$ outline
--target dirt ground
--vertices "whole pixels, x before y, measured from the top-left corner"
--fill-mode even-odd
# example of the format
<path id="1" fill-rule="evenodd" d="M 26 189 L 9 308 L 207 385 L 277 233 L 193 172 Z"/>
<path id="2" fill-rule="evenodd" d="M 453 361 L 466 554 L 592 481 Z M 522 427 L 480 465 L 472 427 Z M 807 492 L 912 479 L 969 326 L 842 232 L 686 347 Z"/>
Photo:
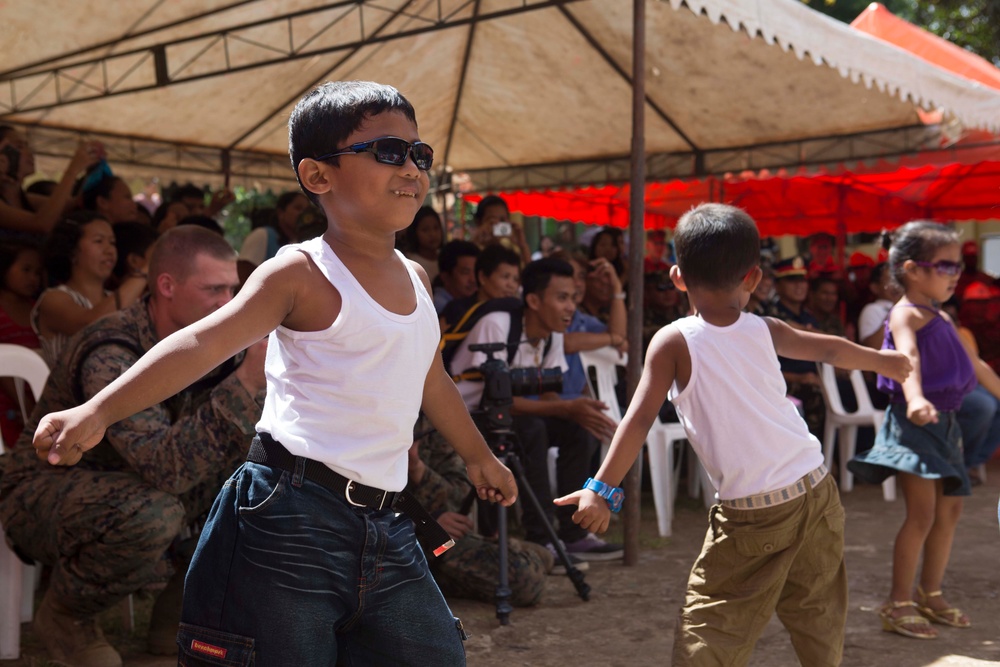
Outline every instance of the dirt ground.
<path id="1" fill-rule="evenodd" d="M 566 577 L 550 577 L 543 602 L 533 609 L 515 609 L 509 626 L 499 626 L 493 605 L 455 600 L 451 605 L 471 635 L 467 645 L 470 667 L 559 667 L 583 664 L 636 667 L 669 665 L 674 622 L 690 567 L 699 550 L 706 525 L 706 512 L 700 503 L 686 498 L 681 489 L 672 538 L 657 538 L 651 499 L 644 499 L 640 565 L 626 568 L 620 563 L 593 563 L 585 578 L 592 589 L 589 603 L 581 601 Z M 851 594 L 844 667 L 975 667 L 1000 664 L 1000 535 L 997 520 L 997 506 L 1000 495 L 1000 463 L 992 463 L 986 484 L 974 489 L 958 528 L 953 556 L 944 587 L 951 601 L 969 614 L 974 627 L 962 630 L 941 626 L 938 640 L 920 641 L 882 632 L 874 610 L 888 592 L 893 538 L 905 512 L 902 500 L 883 502 L 880 487 L 862 485 L 842 496 L 847 512 L 846 550 Z M 149 601 L 140 600 L 136 634 L 130 637 L 122 634 L 119 610 L 112 610 L 104 620 L 112 642 L 123 650 L 126 666 L 166 667 L 177 661 L 142 654 L 143 614 Z M 773 619 L 754 651 L 751 667 L 784 667 L 798 664 L 783 627 Z M 0 667 L 43 667 L 47 664 L 29 623 L 23 626 L 23 659 L 16 661 L 0 661 Z"/>

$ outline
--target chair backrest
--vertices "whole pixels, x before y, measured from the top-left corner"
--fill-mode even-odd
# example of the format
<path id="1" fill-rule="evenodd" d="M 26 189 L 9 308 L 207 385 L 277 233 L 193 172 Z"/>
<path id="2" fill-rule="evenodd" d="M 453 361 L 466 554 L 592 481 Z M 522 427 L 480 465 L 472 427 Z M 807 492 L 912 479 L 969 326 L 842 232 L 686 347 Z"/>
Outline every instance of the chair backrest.
<path id="1" fill-rule="evenodd" d="M 36 400 L 40 397 L 43 390 L 49 374 L 49 368 L 37 351 L 18 345 L 6 344 L 0 344 L 0 377 L 14 377 L 19 402 L 23 417 L 27 422 L 25 384 L 30 387 Z"/>
<path id="2" fill-rule="evenodd" d="M 580 358 L 593 396 L 608 406 L 607 415 L 617 423 L 620 423 L 623 415 L 617 397 L 615 389 L 618 379 L 616 366 L 627 366 L 627 354 L 622 355 L 614 348 L 606 346 L 596 350 L 580 351 Z M 595 368 L 596 387 L 591 384 L 589 368 Z"/>
<path id="3" fill-rule="evenodd" d="M 850 371 L 850 381 L 855 394 L 858 408 L 855 412 L 849 413 L 845 410 L 836 381 L 835 368 L 831 365 L 824 363 L 819 363 L 821 383 L 821 388 L 826 404 L 830 411 L 839 416 L 844 416 L 848 414 L 859 415 L 872 415 L 876 412 L 873 406 L 862 372 L 856 369 Z"/>

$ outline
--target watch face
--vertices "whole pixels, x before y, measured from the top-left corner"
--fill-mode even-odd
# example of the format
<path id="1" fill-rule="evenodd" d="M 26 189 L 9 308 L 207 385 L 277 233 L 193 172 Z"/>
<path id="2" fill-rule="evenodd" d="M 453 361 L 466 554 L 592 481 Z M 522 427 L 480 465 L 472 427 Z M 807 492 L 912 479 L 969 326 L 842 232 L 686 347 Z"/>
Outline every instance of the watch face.
<path id="1" fill-rule="evenodd" d="M 624 493 L 622 489 L 617 489 L 611 493 L 608 500 L 612 507 L 616 507 L 620 505 L 623 501 L 624 497 Z"/>

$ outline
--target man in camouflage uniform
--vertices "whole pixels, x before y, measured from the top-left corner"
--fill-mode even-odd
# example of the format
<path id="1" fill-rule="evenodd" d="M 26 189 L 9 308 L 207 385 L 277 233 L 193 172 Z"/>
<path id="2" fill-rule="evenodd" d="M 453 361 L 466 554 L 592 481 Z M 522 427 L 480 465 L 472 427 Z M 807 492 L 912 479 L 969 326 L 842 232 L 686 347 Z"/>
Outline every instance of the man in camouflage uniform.
<path id="1" fill-rule="evenodd" d="M 410 452 L 408 490 L 449 533 L 457 544 L 439 557 L 428 559 L 432 573 L 444 596 L 494 602 L 499 570 L 499 546 L 496 541 L 474 533 L 471 519 L 460 511 L 472 487 L 467 477 L 464 463 L 442 436 L 435 432 L 413 444 Z M 518 606 L 534 605 L 539 601 L 543 592 L 546 575 L 553 566 L 553 555 L 543 546 L 510 538 L 508 569 L 511 604 Z"/>
<path id="2" fill-rule="evenodd" d="M 164 233 L 154 249 L 149 272 L 150 296 L 89 326 L 74 337 L 56 365 L 28 425 L 11 454 L 0 484 L 0 519 L 14 548 L 25 557 L 52 566 L 51 584 L 35 616 L 35 627 L 53 658 L 71 665 L 122 665 L 119 655 L 101 636 L 94 616 L 145 585 L 168 578 L 173 560 L 178 570 L 155 605 L 150 634 L 151 652 L 174 652 L 184 567 L 171 546 L 185 525 L 207 512 L 223 480 L 245 457 L 264 396 L 263 351 L 259 345 L 249 350 L 240 365 L 233 359 L 169 400 L 112 425 L 101 442 L 74 467 L 56 467 L 36 458 L 31 438 L 42 415 L 79 405 L 113 381 L 159 340 L 213 312 L 231 299 L 237 284 L 236 254 L 220 236 L 195 226 L 183 226 Z"/>

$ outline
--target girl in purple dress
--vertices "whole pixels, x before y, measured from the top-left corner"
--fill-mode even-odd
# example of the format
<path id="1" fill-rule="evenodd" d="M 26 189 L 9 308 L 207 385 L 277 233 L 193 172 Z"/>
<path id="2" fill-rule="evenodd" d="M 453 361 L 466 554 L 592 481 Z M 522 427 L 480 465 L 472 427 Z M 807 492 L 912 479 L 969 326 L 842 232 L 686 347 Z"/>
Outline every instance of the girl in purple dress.
<path id="1" fill-rule="evenodd" d="M 895 539 L 892 582 L 889 600 L 879 611 L 884 630 L 913 638 L 932 639 L 938 635 L 931 622 L 962 628 L 970 627 L 969 617 L 946 602 L 940 591 L 964 497 L 970 494 L 970 485 L 963 459 L 961 433 L 956 414 L 964 396 L 976 386 L 978 374 L 1000 387 L 996 374 L 974 366 L 950 318 L 937 307 L 953 294 L 963 266 L 957 233 L 941 224 L 912 221 L 893 234 L 889 257 L 890 272 L 906 293 L 889 312 L 882 349 L 896 349 L 909 356 L 914 370 L 903 384 L 879 375 L 878 388 L 890 395 L 890 404 L 874 447 L 851 461 L 847 467 L 865 481 L 879 483 L 894 473 L 906 501 L 906 518 Z M 921 553 L 923 564 L 914 596 Z"/>

